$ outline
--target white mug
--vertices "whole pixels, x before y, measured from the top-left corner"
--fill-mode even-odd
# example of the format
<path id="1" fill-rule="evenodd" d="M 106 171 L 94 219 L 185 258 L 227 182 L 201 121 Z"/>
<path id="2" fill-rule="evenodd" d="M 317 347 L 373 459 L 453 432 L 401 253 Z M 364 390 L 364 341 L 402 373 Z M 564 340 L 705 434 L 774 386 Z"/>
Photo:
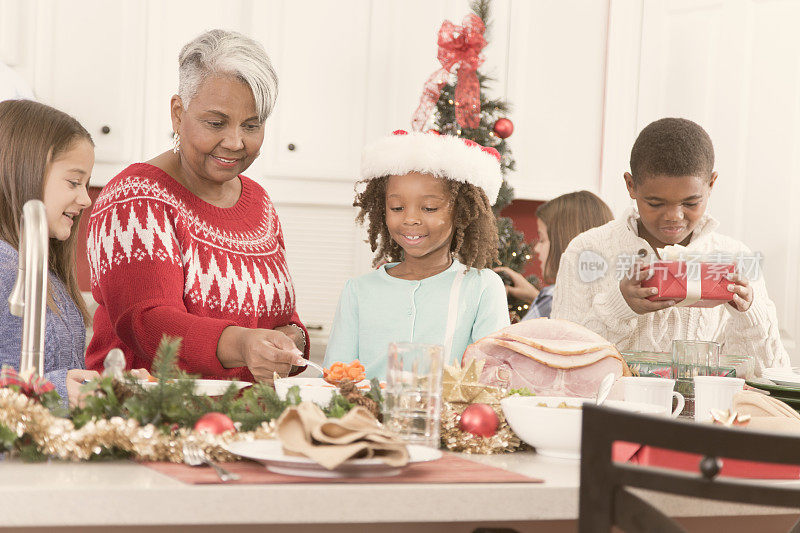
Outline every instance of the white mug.
<path id="1" fill-rule="evenodd" d="M 623 377 L 619 379 L 623 383 L 624 389 L 624 401 L 636 402 L 659 405 L 664 408 L 664 413 L 674 418 L 678 416 L 683 410 L 685 403 L 685 399 L 682 394 L 674 390 L 675 380 L 671 379 L 650 377 Z M 673 397 L 677 399 L 676 409 L 672 409 Z"/>
<path id="2" fill-rule="evenodd" d="M 694 376 L 695 412 L 695 421 L 701 422 L 711 420 L 711 415 L 710 410 L 715 409 L 725 411 L 729 411 L 732 409 L 733 397 L 736 393 L 743 390 L 744 379 L 738 378 L 719 376 Z"/>

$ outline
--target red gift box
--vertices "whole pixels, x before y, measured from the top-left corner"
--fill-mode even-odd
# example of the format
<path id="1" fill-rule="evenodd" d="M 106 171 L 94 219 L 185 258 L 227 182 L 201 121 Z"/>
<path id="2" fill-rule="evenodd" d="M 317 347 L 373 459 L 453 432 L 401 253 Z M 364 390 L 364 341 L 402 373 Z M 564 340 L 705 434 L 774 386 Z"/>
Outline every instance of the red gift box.
<path id="1" fill-rule="evenodd" d="M 627 462 L 641 465 L 695 472 L 700 473 L 699 466 L 702 456 L 698 454 L 694 454 L 620 441 L 613 443 L 612 454 L 612 459 L 617 462 Z M 753 479 L 800 479 L 800 465 L 791 465 L 759 462 L 722 458 L 722 465 L 719 476 Z"/>
<path id="2" fill-rule="evenodd" d="M 734 294 L 726 288 L 731 282 L 725 277 L 729 273 L 733 273 L 735 269 L 735 263 L 711 263 L 701 262 L 689 264 L 684 261 L 655 261 L 649 266 L 654 275 L 641 283 L 641 287 L 654 287 L 658 288 L 658 293 L 648 298 L 653 301 L 673 300 L 680 302 L 689 298 L 693 303 L 683 306 L 692 307 L 712 307 L 719 305 L 720 301 L 725 302 L 732 300 Z"/>

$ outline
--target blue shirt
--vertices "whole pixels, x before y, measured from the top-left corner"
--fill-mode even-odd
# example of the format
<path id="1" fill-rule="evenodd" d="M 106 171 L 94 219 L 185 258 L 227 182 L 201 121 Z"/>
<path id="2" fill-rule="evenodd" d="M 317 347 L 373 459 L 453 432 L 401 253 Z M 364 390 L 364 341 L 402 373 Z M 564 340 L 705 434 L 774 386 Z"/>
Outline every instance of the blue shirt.
<path id="1" fill-rule="evenodd" d="M 66 374 L 69 369 L 85 369 L 84 351 L 86 330 L 82 315 L 70 296 L 64 284 L 51 270 L 48 274 L 48 280 L 53 291 L 55 303 L 59 310 L 57 315 L 48 306 L 45 318 L 44 377 L 52 382 L 65 403 L 67 399 Z M 19 370 L 22 339 L 23 318 L 11 315 L 8 303 L 8 299 L 16 280 L 18 269 L 18 251 L 7 242 L 0 240 L 0 365 L 7 365 Z"/>
<path id="2" fill-rule="evenodd" d="M 525 320 L 544 317 L 549 318 L 551 313 L 554 285 L 549 285 L 542 288 L 536 298 L 532 303 L 529 309 L 522 319 Z"/>
<path id="3" fill-rule="evenodd" d="M 384 265 L 372 272 L 347 281 L 340 297 L 325 356 L 325 367 L 336 361 L 349 362 L 358 358 L 365 367 L 367 378 L 385 379 L 388 344 L 392 342 L 413 342 L 443 345 L 447 321 L 451 287 L 459 269 L 463 271 L 466 267 L 455 259 L 452 265 L 443 272 L 422 280 L 408 280 L 392 277 L 387 271 L 399 263 L 392 263 Z M 509 325 L 507 302 L 504 286 L 499 276 L 491 270 L 470 268 L 464 276 L 460 289 L 457 320 L 452 345 L 451 358 L 459 361 L 468 345 L 489 334 Z"/>

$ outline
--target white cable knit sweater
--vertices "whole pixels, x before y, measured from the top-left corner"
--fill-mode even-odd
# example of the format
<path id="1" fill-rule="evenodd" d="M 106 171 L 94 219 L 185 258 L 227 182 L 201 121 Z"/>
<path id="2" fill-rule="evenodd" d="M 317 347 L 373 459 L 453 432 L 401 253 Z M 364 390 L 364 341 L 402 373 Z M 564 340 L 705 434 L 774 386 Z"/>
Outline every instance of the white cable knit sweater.
<path id="1" fill-rule="evenodd" d="M 672 307 L 657 312 L 640 315 L 631 310 L 621 295 L 617 270 L 620 256 L 630 258 L 635 254 L 646 255 L 645 262 L 656 254 L 646 240 L 638 236 L 638 212 L 631 208 L 624 217 L 584 232 L 572 240 L 562 256 L 556 282 L 551 316 L 582 324 L 616 344 L 621 351 L 670 351 L 674 339 L 707 340 L 720 342 L 722 354 L 750 355 L 755 359 L 755 373 L 760 376 L 765 367 L 790 366 L 789 357 L 780 339 L 775 305 L 768 296 L 762 275 L 751 281 L 754 291 L 754 299 L 749 309 L 742 313 L 726 304 L 711 308 Z M 742 242 L 715 232 L 719 223 L 706 213 L 692 234 L 687 253 L 722 253 L 753 255 Z M 603 260 L 607 268 L 604 274 L 595 274 Z M 600 278 L 592 280 L 594 274 Z"/>

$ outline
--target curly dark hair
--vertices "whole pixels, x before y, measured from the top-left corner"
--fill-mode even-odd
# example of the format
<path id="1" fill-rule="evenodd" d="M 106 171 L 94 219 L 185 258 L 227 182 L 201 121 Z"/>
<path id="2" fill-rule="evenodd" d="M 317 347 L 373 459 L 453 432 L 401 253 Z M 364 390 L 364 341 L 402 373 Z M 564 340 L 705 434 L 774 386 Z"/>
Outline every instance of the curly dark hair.
<path id="1" fill-rule="evenodd" d="M 664 118 L 651 123 L 640 132 L 631 150 L 630 167 L 634 183 L 638 185 L 647 177 L 660 176 L 702 176 L 710 180 L 714 164 L 714 151 L 712 142 L 708 134 L 702 127 L 688 119 L 676 118 Z"/>
<path id="2" fill-rule="evenodd" d="M 464 265 L 480 269 L 490 266 L 498 261 L 498 236 L 495 218 L 489 201 L 484 191 L 480 188 L 471 184 L 443 178 L 446 182 L 453 204 L 454 220 L 454 235 L 449 249 Z M 373 252 L 377 252 L 372 265 L 376 267 L 385 261 L 397 262 L 403 260 L 403 248 L 391 238 L 385 221 L 386 213 L 386 188 L 389 176 L 361 181 L 356 186 L 365 185 L 364 190 L 356 194 L 353 206 L 361 209 L 355 219 L 362 225 L 367 218 L 368 241 Z"/>

